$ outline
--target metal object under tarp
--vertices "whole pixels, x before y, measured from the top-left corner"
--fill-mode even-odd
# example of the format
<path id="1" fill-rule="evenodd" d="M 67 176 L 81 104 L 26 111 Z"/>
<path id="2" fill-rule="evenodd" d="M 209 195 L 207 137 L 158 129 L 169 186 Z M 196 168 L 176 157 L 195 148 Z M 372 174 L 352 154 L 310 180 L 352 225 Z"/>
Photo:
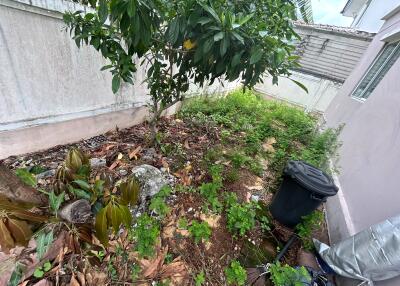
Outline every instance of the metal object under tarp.
<path id="1" fill-rule="evenodd" d="M 373 281 L 377 281 L 389 279 L 400 275 L 400 215 L 384 221 L 356 234 L 349 238 L 330 247 L 314 239 L 314 243 L 319 254 L 324 261 L 339 275 L 350 278 L 362 280 L 366 284 L 373 285 Z"/>

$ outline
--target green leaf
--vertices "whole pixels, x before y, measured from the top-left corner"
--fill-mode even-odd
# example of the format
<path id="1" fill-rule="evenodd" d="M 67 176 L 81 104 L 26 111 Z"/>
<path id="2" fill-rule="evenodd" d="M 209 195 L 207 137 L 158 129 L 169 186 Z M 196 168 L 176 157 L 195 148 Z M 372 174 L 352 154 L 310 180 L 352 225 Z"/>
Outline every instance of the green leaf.
<path id="1" fill-rule="evenodd" d="M 238 40 L 244 45 L 244 38 L 236 32 L 232 32 L 233 36 Z"/>
<path id="2" fill-rule="evenodd" d="M 86 191 L 91 191 L 92 188 L 91 187 L 88 182 L 87 182 L 83 180 L 74 180 L 73 183 L 77 184 L 80 188 Z"/>
<path id="3" fill-rule="evenodd" d="M 209 39 L 205 41 L 203 45 L 203 54 L 207 54 L 211 49 L 214 43 L 214 40 L 213 39 Z"/>
<path id="4" fill-rule="evenodd" d="M 255 51 L 252 52 L 252 54 L 250 58 L 250 64 L 254 64 L 261 60 L 263 53 L 263 51 L 261 49 L 257 48 L 256 47 Z"/>
<path id="5" fill-rule="evenodd" d="M 221 31 L 221 32 L 218 33 L 214 35 L 214 41 L 217 42 L 223 39 L 224 37 L 224 35 L 225 33 Z"/>
<path id="6" fill-rule="evenodd" d="M 132 220 L 132 216 L 128 207 L 124 205 L 119 205 L 120 210 L 121 214 L 122 222 L 127 228 L 131 227 Z"/>
<path id="7" fill-rule="evenodd" d="M 167 33 L 168 41 L 173 44 L 175 44 L 176 43 L 179 36 L 179 28 L 180 30 L 179 23 L 179 18 L 174 18 L 171 22 L 168 28 Z"/>
<path id="8" fill-rule="evenodd" d="M 199 24 L 204 25 L 212 21 L 213 20 L 207 17 L 203 17 L 201 18 L 196 22 Z"/>
<path id="9" fill-rule="evenodd" d="M 232 63 L 232 67 L 233 67 L 237 66 L 240 62 L 241 58 L 243 52 L 242 52 L 235 54 L 235 55 L 232 60 L 231 65 Z"/>
<path id="10" fill-rule="evenodd" d="M 36 268 L 33 274 L 34 277 L 38 278 L 42 278 L 44 275 L 44 271 L 40 268 Z"/>
<path id="11" fill-rule="evenodd" d="M 221 43 L 220 48 L 220 53 L 222 57 L 226 54 L 228 47 L 229 49 L 230 42 L 228 37 L 224 37 L 224 38 Z"/>
<path id="12" fill-rule="evenodd" d="M 52 210 L 56 213 L 59 209 L 64 200 L 65 194 L 65 192 L 63 192 L 59 195 L 58 196 L 52 191 L 49 195 L 49 204 Z"/>
<path id="13" fill-rule="evenodd" d="M 117 206 L 119 205 L 112 205 L 111 208 L 111 223 L 114 230 L 114 233 L 117 233 L 119 230 L 122 220 L 122 216 L 121 215 L 120 208 Z"/>
<path id="14" fill-rule="evenodd" d="M 109 69 L 113 67 L 112 65 L 106 65 L 102 67 L 101 70 L 102 71 Z"/>
<path id="15" fill-rule="evenodd" d="M 25 168 L 20 168 L 15 171 L 16 175 L 20 178 L 22 182 L 28 185 L 33 187 L 36 186 L 37 182 L 36 177 L 32 174 Z"/>
<path id="16" fill-rule="evenodd" d="M 106 209 L 108 206 L 106 207 L 101 209 L 97 214 L 95 220 L 95 226 L 96 236 L 103 245 L 107 245 L 108 243 L 108 233 Z"/>
<path id="17" fill-rule="evenodd" d="M 46 234 L 43 230 L 42 233 L 41 231 L 36 239 L 37 248 L 36 246 L 36 252 L 38 260 L 41 260 L 43 256 L 47 251 L 49 247 L 53 241 L 53 233 L 54 232 L 50 231 L 47 233 Z"/>
<path id="18" fill-rule="evenodd" d="M 100 20 L 101 24 L 104 24 L 107 19 L 108 15 L 108 8 L 107 1 L 105 0 L 99 0 L 99 5 L 98 10 L 99 22 Z"/>
<path id="19" fill-rule="evenodd" d="M 50 270 L 52 266 L 50 262 L 48 261 L 44 263 L 43 268 L 44 271 L 47 272 Z"/>
<path id="20" fill-rule="evenodd" d="M 23 271 L 22 266 L 21 264 L 17 262 L 16 266 L 13 272 L 12 273 L 7 285 L 8 286 L 16 286 L 20 283 L 23 276 Z"/>
<path id="21" fill-rule="evenodd" d="M 217 22 L 221 23 L 221 21 L 218 15 L 215 10 L 211 7 L 206 5 L 207 4 L 201 4 L 201 5 L 205 11 L 207 11 Z"/>
<path id="22" fill-rule="evenodd" d="M 301 88 L 307 93 L 308 93 L 308 90 L 306 86 L 300 82 L 291 78 L 289 78 L 289 79 Z"/>
<path id="23" fill-rule="evenodd" d="M 129 17 L 133 17 L 135 15 L 136 11 L 136 0 L 129 0 L 128 3 L 127 8 L 127 12 L 129 16 Z"/>
<path id="24" fill-rule="evenodd" d="M 253 16 L 255 14 L 250 14 L 244 17 L 239 20 L 239 23 L 241 26 L 248 22 Z"/>
<path id="25" fill-rule="evenodd" d="M 120 86 L 120 77 L 117 73 L 116 76 L 115 74 L 112 80 L 112 90 L 114 94 L 119 90 Z"/>

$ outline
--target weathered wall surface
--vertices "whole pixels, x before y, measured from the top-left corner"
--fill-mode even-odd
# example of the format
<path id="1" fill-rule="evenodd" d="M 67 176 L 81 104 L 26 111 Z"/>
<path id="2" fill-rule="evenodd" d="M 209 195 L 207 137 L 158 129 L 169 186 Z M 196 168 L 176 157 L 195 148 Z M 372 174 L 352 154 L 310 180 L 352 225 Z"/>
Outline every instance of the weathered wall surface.
<path id="1" fill-rule="evenodd" d="M 143 120 L 146 113 L 142 110 L 148 99 L 146 86 L 142 84 L 145 74 L 144 68 L 140 68 L 136 74 L 134 86 L 124 84 L 115 96 L 111 90 L 111 73 L 99 69 L 107 63 L 100 54 L 90 47 L 77 48 L 67 32 L 63 31 L 65 25 L 62 20 L 62 12 L 69 10 L 85 9 L 71 2 L 62 0 L 0 0 L 0 159 L 8 156 L 37 150 L 90 137 L 116 127 L 126 127 Z M 236 83 L 228 84 L 223 87 L 216 82 L 212 87 L 206 87 L 206 92 L 220 92 L 237 87 Z M 204 90 L 193 87 L 191 92 L 203 92 Z M 54 136 L 46 133 L 56 132 Z"/>
<path id="2" fill-rule="evenodd" d="M 295 29 L 302 39 L 297 44 L 296 53 L 300 56 L 299 63 L 302 65 L 292 74 L 291 78 L 300 82 L 308 88 L 308 94 L 290 80 L 286 78 L 279 78 L 279 86 L 273 85 L 271 78 L 265 78 L 263 83 L 258 85 L 257 89 L 261 92 L 271 97 L 286 101 L 303 107 L 308 111 L 324 112 L 339 90 L 343 82 L 344 82 L 360 59 L 367 48 L 371 40 L 371 34 L 357 31 L 347 28 L 336 27 L 327 25 L 296 23 Z"/>
<path id="3" fill-rule="evenodd" d="M 308 90 L 308 94 L 296 84 L 289 79 L 281 77 L 280 76 L 278 85 L 273 85 L 271 79 L 269 78 L 264 79 L 264 83 L 259 84 L 256 86 L 256 90 L 266 95 L 276 99 L 285 101 L 302 107 L 307 111 L 324 112 L 341 87 L 341 84 L 325 79 L 310 75 L 297 72 L 293 72 L 291 78 L 300 82 L 306 86 Z"/>
<path id="4" fill-rule="evenodd" d="M 399 179 L 400 137 L 400 59 L 395 63 L 368 99 L 363 102 L 358 101 L 350 97 L 353 90 L 384 45 L 381 39 L 383 35 L 400 28 L 400 12 L 386 22 L 371 44 L 361 61 L 344 84 L 340 92 L 331 103 L 325 116 L 329 126 L 335 127 L 340 124 L 346 123 L 340 138 L 343 142 L 340 152 L 340 159 L 338 164 L 341 168 L 339 177 L 341 188 L 341 196 L 328 202 L 328 220 L 330 221 L 331 231 L 339 231 L 335 233 L 336 241 L 362 230 L 389 217 L 400 214 L 400 183 Z M 349 224 L 348 231 L 340 232 L 335 226 L 343 224 L 343 215 Z M 378 285 L 400 285 L 399 278 L 375 284 Z"/>

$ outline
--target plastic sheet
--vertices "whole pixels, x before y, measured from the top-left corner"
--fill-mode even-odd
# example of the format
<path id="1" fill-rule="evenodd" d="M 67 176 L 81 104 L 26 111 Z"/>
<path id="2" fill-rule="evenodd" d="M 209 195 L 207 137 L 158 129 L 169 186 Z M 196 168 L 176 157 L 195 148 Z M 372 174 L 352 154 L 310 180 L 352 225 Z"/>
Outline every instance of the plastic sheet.
<path id="1" fill-rule="evenodd" d="M 350 278 L 362 280 L 366 284 L 373 285 L 373 281 L 377 281 L 389 279 L 400 275 L 400 215 L 399 215 L 371 227 L 349 238 L 330 247 L 316 240 L 313 240 L 317 250 L 323 260 L 339 275 Z"/>

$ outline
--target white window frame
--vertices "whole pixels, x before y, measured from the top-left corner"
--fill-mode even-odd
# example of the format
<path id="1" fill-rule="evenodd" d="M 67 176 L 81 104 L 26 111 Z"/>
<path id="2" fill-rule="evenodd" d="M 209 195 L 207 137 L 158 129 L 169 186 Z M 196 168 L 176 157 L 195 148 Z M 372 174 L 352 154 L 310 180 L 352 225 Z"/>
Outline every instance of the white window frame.
<path id="1" fill-rule="evenodd" d="M 400 41 L 397 41 L 397 42 L 396 46 L 387 58 L 382 64 L 376 72 L 372 78 L 366 86 L 363 91 L 359 96 L 354 96 L 355 93 L 363 82 L 366 77 L 379 59 L 385 50 L 386 46 L 390 44 L 396 43 L 396 42 L 386 43 L 378 55 L 370 65 L 368 69 L 365 73 L 351 93 L 351 97 L 356 100 L 364 102 L 368 97 L 364 97 L 365 93 L 367 92 L 378 76 L 380 76 L 383 69 L 389 62 L 392 59 L 396 52 L 400 51 Z M 379 84 L 378 82 L 377 87 Z"/>

